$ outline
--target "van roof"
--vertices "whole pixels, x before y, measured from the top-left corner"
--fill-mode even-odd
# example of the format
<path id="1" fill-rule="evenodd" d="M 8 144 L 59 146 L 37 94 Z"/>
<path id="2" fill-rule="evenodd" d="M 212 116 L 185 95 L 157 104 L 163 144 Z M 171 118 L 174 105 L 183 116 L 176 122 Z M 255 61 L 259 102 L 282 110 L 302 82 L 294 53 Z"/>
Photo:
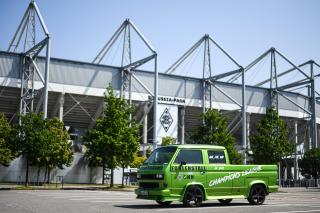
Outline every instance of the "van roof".
<path id="1" fill-rule="evenodd" d="M 167 146 L 172 146 L 180 148 L 189 149 L 216 149 L 223 150 L 226 148 L 222 146 L 213 145 L 203 144 L 172 144 L 174 145 L 169 145 Z"/>

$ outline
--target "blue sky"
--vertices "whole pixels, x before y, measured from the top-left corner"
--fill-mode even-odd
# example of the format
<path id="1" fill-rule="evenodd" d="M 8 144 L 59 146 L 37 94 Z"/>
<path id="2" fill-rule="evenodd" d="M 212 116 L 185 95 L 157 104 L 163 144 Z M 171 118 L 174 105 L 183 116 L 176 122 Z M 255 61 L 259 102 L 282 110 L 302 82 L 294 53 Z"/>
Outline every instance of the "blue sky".
<path id="1" fill-rule="evenodd" d="M 320 1 L 314 0 L 270 0 L 266 1 L 252 0 L 202 0 L 196 1 L 186 0 L 182 1 L 164 0 L 159 1 L 135 0 L 53 0 L 38 0 L 37 2 L 52 37 L 52 57 L 64 58 L 90 62 L 119 25 L 127 18 L 131 19 L 157 51 L 159 56 L 159 70 L 164 71 L 169 66 L 204 34 L 208 33 L 232 55 L 241 65 L 245 66 L 273 45 L 295 63 L 299 64 L 310 59 L 320 62 L 320 30 L 319 25 L 320 15 L 319 11 Z M 6 50 L 13 34 L 29 2 L 25 0 L 0 0 L 0 50 Z"/>

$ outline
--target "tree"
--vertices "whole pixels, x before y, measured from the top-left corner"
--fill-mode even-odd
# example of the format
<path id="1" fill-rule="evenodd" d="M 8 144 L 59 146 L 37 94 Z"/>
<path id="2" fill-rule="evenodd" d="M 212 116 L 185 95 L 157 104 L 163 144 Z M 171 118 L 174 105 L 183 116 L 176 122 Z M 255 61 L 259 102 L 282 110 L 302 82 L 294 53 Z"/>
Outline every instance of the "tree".
<path id="1" fill-rule="evenodd" d="M 122 186 L 124 186 L 124 168 L 128 167 L 134 160 L 134 158 L 138 151 L 140 143 L 139 142 L 139 126 L 133 119 L 131 120 L 130 121 L 129 116 L 128 114 L 129 124 L 127 127 L 123 127 L 127 130 L 125 130 L 126 134 L 122 136 L 121 140 L 120 141 L 120 148 L 121 152 L 116 156 L 117 161 L 122 168 Z"/>
<path id="2" fill-rule="evenodd" d="M 250 143 L 253 154 L 253 159 L 254 163 L 261 164 L 275 164 L 280 162 L 283 157 L 288 155 L 292 153 L 294 149 L 294 145 L 288 141 L 288 130 L 286 122 L 280 118 L 277 112 L 274 107 L 269 107 L 266 112 L 266 116 L 257 124 L 257 133 L 251 133 L 250 138 Z"/>
<path id="3" fill-rule="evenodd" d="M 124 100 L 116 97 L 111 85 L 108 85 L 105 97 L 105 107 L 102 115 L 97 120 L 96 125 L 93 129 L 89 130 L 84 138 L 86 142 L 87 150 L 86 155 L 89 160 L 91 165 L 95 164 L 96 165 L 102 166 L 103 172 L 103 178 L 102 182 L 104 185 L 104 173 L 105 167 L 108 167 L 111 171 L 110 187 L 113 187 L 113 170 L 120 164 L 121 166 L 129 164 L 124 158 L 126 154 L 129 162 L 133 159 L 133 153 L 137 152 L 138 142 L 138 133 L 137 126 L 133 120 L 130 120 L 129 115 L 135 110 Z"/>
<path id="4" fill-rule="evenodd" d="M 146 157 L 144 156 L 139 156 L 136 154 L 135 153 L 133 161 L 130 163 L 130 167 L 135 168 L 139 168 L 142 164 L 143 166 L 143 164 L 146 159 Z"/>
<path id="5" fill-rule="evenodd" d="M 42 154 L 40 154 L 43 150 L 43 145 L 45 142 L 44 130 L 45 128 L 45 122 L 42 118 L 42 114 L 29 113 L 24 116 L 20 116 L 21 121 L 19 125 L 15 126 L 13 135 L 14 137 L 13 141 L 18 150 L 17 154 L 18 156 L 22 155 L 26 160 L 26 166 L 25 185 L 28 185 L 29 179 L 29 167 L 32 163 L 36 164 L 38 160 L 37 158 Z"/>
<path id="6" fill-rule="evenodd" d="M 50 183 L 50 174 L 51 170 L 57 168 L 62 169 L 66 166 L 70 166 L 73 160 L 73 154 L 70 142 L 69 141 L 70 138 L 68 132 L 64 128 L 64 124 L 58 118 L 46 119 L 46 125 L 44 133 L 45 140 L 44 147 L 41 158 L 41 164 L 44 164 L 48 173 L 47 178 L 48 176 L 47 182 Z"/>
<path id="7" fill-rule="evenodd" d="M 172 137 L 168 136 L 164 137 L 162 137 L 162 141 L 161 146 L 166 146 L 171 144 L 175 144 L 176 143 L 176 139 Z"/>
<path id="8" fill-rule="evenodd" d="M 14 129 L 14 143 L 17 148 L 17 154 L 18 156 L 22 155 L 26 160 L 26 175 L 25 184 L 28 185 L 29 177 L 29 165 L 38 166 L 38 177 L 40 172 L 40 167 L 45 166 L 46 168 L 45 177 L 48 172 L 48 183 L 50 180 L 50 171 L 56 167 L 63 169 L 63 165 L 69 166 L 73 159 L 71 147 L 68 141 L 69 140 L 69 136 L 67 132 L 64 128 L 63 123 L 56 118 L 43 120 L 42 114 L 29 113 L 23 116 L 20 116 L 21 122 Z"/>
<path id="9" fill-rule="evenodd" d="M 147 158 L 151 155 L 152 151 L 150 147 L 149 146 L 146 150 L 146 155 L 145 153 L 146 157 Z"/>
<path id="10" fill-rule="evenodd" d="M 229 133 L 227 126 L 227 120 L 222 116 L 220 112 L 214 109 L 210 109 L 201 115 L 201 117 L 204 121 L 202 125 L 199 126 L 191 136 L 192 143 L 201 144 L 211 144 L 216 145 L 223 146 L 227 149 L 229 156 L 230 162 L 233 164 L 238 164 L 242 163 L 243 156 L 235 150 L 235 138 L 231 135 Z"/>
<path id="11" fill-rule="evenodd" d="M 11 146 L 10 140 L 12 131 L 12 129 L 9 123 L 4 114 L 0 112 L 0 164 L 4 165 L 5 166 L 9 166 L 10 162 L 15 158 L 15 155 L 13 150 Z"/>
<path id="12" fill-rule="evenodd" d="M 307 178 L 311 177 L 312 176 L 315 180 L 315 187 L 317 187 L 317 180 L 319 179 L 320 173 L 320 148 L 315 148 L 305 152 L 303 157 L 301 160 L 300 164 L 300 168 L 301 174 Z"/>

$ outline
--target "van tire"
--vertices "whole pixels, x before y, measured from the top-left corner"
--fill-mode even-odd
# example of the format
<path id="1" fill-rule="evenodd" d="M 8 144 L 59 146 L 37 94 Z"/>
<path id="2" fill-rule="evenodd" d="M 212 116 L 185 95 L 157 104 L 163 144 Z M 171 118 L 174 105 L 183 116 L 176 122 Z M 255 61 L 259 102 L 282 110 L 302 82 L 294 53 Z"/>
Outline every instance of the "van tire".
<path id="1" fill-rule="evenodd" d="M 164 201 L 156 200 L 157 203 L 162 206 L 168 206 L 173 202 L 171 201 Z"/>
<path id="2" fill-rule="evenodd" d="M 258 185 L 253 185 L 250 191 L 249 197 L 247 198 L 250 204 L 255 205 L 262 205 L 264 203 L 266 195 L 267 194 L 266 191 L 265 187 L 261 184 L 256 184 Z"/>
<path id="3" fill-rule="evenodd" d="M 218 199 L 219 202 L 224 205 L 228 204 L 233 200 L 231 199 Z"/>
<path id="4" fill-rule="evenodd" d="M 193 186 L 188 187 L 184 194 L 183 204 L 187 207 L 199 207 L 204 199 L 204 195 L 203 191 L 200 187 L 196 185 L 191 185 Z"/>

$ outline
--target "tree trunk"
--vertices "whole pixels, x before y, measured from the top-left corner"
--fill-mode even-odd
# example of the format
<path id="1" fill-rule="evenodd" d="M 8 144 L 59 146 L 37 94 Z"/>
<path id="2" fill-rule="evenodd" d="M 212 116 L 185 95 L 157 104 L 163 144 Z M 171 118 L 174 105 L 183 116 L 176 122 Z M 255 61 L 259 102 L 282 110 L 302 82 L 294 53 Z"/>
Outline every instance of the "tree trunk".
<path id="1" fill-rule="evenodd" d="M 37 178 L 37 185 L 39 185 L 39 181 L 40 175 L 41 166 L 39 165 L 38 164 Z"/>
<path id="2" fill-rule="evenodd" d="M 123 164 L 122 166 L 122 187 L 124 187 L 124 170 L 125 166 Z"/>
<path id="3" fill-rule="evenodd" d="M 112 167 L 111 171 L 110 184 L 111 189 L 114 185 L 113 181 L 114 175 L 114 170 Z"/>
<path id="4" fill-rule="evenodd" d="M 314 187 L 318 187 L 318 180 L 317 182 L 318 178 L 316 176 L 315 178 L 315 183 Z"/>
<path id="5" fill-rule="evenodd" d="M 106 184 L 105 183 L 105 166 L 103 163 L 102 168 L 102 185 Z"/>
<path id="6" fill-rule="evenodd" d="M 45 165 L 45 170 L 44 175 L 43 184 L 44 184 L 46 180 L 47 172 L 48 167 L 46 166 Z"/>
<path id="7" fill-rule="evenodd" d="M 47 182 L 49 185 L 50 181 L 50 174 L 51 170 L 52 169 L 48 168 L 48 173 Z"/>
<path id="8" fill-rule="evenodd" d="M 29 175 L 29 162 L 27 158 L 26 161 L 26 169 L 25 182 L 25 186 L 28 186 L 29 181 L 28 183 L 29 177 L 28 179 Z"/>

